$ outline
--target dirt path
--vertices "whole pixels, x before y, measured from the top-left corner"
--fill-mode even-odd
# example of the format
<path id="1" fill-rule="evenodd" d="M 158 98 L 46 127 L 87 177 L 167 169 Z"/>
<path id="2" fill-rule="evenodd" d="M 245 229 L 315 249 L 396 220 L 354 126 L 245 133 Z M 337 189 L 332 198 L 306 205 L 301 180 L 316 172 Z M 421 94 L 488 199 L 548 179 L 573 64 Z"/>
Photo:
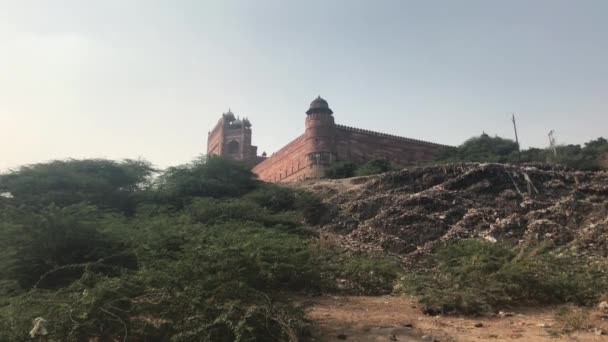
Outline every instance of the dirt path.
<path id="1" fill-rule="evenodd" d="M 377 341 L 404 341 L 408 342 L 429 341 L 533 341 L 608 341 L 608 336 L 599 336 L 591 332 L 580 332 L 568 335 L 556 335 L 551 333 L 557 326 L 554 316 L 556 308 L 517 310 L 513 316 L 500 318 L 500 317 L 466 318 L 449 316 L 443 317 L 424 316 L 411 298 L 403 296 L 363 297 L 333 297 L 302 298 L 301 303 L 306 307 L 307 317 L 313 322 L 315 341 L 337 341 L 341 340 L 366 342 Z M 595 326 L 603 326 L 604 322 L 596 322 Z"/>

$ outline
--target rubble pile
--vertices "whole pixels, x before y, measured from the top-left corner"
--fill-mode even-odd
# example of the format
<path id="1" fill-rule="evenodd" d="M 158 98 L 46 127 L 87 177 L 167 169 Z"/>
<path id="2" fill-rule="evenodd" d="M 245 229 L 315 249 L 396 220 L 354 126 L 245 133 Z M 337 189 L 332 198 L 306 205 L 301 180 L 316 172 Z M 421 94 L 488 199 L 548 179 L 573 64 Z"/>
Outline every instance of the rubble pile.
<path id="1" fill-rule="evenodd" d="M 493 242 L 504 241 L 515 245 L 530 244 L 542 241 L 566 248 L 582 255 L 608 256 L 608 242 L 605 237 L 608 232 L 608 172 L 582 172 L 544 165 L 522 165 L 487 163 L 460 163 L 416 168 L 378 175 L 316 184 L 310 190 L 322 193 L 331 212 L 322 228 L 326 236 L 348 249 L 390 253 L 409 259 L 428 253 L 437 242 L 476 237 L 483 238 Z"/>

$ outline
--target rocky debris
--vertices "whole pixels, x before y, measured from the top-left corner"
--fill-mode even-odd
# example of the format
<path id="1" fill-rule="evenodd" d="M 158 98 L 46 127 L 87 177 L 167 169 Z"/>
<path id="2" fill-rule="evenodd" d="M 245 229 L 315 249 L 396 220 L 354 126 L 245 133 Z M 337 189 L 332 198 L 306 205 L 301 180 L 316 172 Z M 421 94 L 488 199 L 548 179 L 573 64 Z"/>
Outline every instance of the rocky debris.
<path id="1" fill-rule="evenodd" d="M 33 326 L 30 332 L 29 333 L 32 339 L 33 338 L 39 337 L 41 342 L 46 340 L 46 336 L 48 335 L 48 331 L 46 327 L 47 321 L 47 320 L 41 317 L 36 317 L 32 322 L 32 326 Z"/>
<path id="2" fill-rule="evenodd" d="M 406 261 L 415 261 L 431 251 L 438 242 L 469 238 L 483 238 L 491 242 L 504 241 L 525 246 L 543 240 L 563 249 L 576 256 L 608 256 L 608 240 L 602 237 L 608 235 L 608 172 L 582 172 L 544 165 L 529 166 L 489 163 L 460 163 L 415 168 L 368 177 L 337 181 L 325 181 L 307 188 L 323 194 L 331 213 L 322 226 L 322 232 L 347 249 L 389 253 L 400 256 Z"/>

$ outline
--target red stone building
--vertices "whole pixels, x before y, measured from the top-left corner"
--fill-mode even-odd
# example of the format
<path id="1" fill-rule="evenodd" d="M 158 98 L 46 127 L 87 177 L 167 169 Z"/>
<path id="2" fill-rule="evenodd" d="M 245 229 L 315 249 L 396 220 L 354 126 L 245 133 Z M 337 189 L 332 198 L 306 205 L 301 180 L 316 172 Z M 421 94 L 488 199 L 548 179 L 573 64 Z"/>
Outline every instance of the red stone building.
<path id="1" fill-rule="evenodd" d="M 251 125 L 247 119 L 237 119 L 230 111 L 224 114 L 214 129 L 209 133 L 207 153 L 245 161 L 254 165 L 253 171 L 262 180 L 270 182 L 281 182 L 323 177 L 326 167 L 337 161 L 347 161 L 362 162 L 379 159 L 387 160 L 397 166 L 408 166 L 431 160 L 444 145 L 335 124 L 333 113 L 325 99 L 318 97 L 310 105 L 306 113 L 304 133 L 270 156 L 257 156 L 257 147 L 251 145 Z"/>
<path id="2" fill-rule="evenodd" d="M 250 121 L 246 118 L 241 119 L 236 117 L 230 110 L 224 113 L 214 128 L 208 133 L 207 150 L 207 155 L 216 155 L 237 160 L 241 160 L 254 166 L 266 158 L 257 156 L 257 146 L 253 146 L 251 143 L 252 134 Z"/>

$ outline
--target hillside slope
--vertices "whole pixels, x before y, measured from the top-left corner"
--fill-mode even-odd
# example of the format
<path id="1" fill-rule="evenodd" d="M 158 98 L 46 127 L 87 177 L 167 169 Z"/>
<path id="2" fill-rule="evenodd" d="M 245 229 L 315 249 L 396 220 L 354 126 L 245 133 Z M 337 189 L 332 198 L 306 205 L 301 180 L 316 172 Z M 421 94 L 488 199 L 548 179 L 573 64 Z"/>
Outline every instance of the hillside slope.
<path id="1" fill-rule="evenodd" d="M 547 166 L 522 166 L 507 164 L 460 163 L 410 169 L 373 176 L 338 180 L 309 181 L 297 185 L 320 194 L 330 209 L 322 226 L 324 237 L 350 249 L 395 254 L 410 262 L 429 252 L 437 242 L 474 237 L 482 237 L 490 241 L 502 241 L 519 246 L 542 241 L 564 249 L 579 256 L 608 256 L 608 242 L 603 238 L 608 231 L 608 173 L 571 171 Z"/>

